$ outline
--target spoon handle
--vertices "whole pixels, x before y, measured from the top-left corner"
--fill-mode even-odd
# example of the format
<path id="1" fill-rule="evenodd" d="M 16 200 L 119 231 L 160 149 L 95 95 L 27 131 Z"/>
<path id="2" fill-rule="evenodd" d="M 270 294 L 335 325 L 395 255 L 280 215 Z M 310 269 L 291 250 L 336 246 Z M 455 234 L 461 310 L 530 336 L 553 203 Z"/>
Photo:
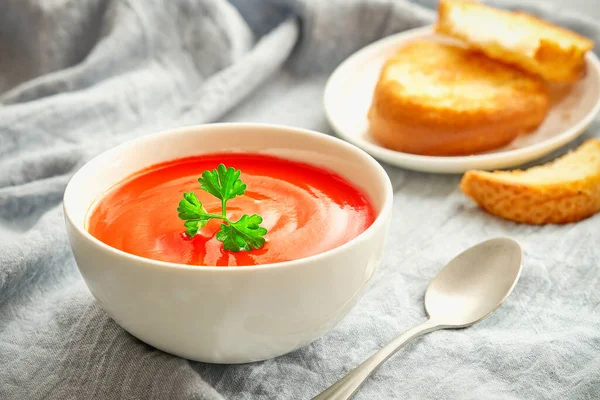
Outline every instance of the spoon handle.
<path id="1" fill-rule="evenodd" d="M 377 352 L 324 391 L 311 400 L 346 400 L 351 398 L 352 396 L 370 375 L 381 365 L 386 361 L 409 341 L 412 339 L 441 328 L 443 328 L 430 319 L 416 326 L 405 332 Z"/>

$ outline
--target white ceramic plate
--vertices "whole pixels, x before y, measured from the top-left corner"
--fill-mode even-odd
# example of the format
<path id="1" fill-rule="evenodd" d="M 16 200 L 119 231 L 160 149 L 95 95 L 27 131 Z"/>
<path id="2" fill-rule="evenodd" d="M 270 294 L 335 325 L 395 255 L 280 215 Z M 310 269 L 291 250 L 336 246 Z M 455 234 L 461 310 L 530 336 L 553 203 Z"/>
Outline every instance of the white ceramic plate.
<path id="1" fill-rule="evenodd" d="M 600 109 L 600 63 L 595 55 L 590 52 L 586 55 L 587 69 L 586 77 L 567 89 L 555 87 L 553 91 L 554 104 L 545 121 L 536 131 L 518 138 L 508 145 L 490 152 L 475 155 L 445 157 L 416 155 L 394 151 L 378 145 L 369 133 L 367 113 L 371 103 L 373 91 L 382 66 L 398 47 L 409 41 L 417 39 L 430 39 L 452 43 L 459 43 L 452 39 L 435 34 L 432 27 L 428 26 L 407 31 L 380 40 L 360 50 L 348 58 L 333 72 L 326 85 L 324 96 L 325 112 L 331 126 L 339 136 L 363 149 L 376 158 L 394 165 L 413 170 L 441 173 L 461 173 L 471 169 L 483 169 L 488 170 L 514 167 L 541 157 L 568 143 L 584 132 Z"/>

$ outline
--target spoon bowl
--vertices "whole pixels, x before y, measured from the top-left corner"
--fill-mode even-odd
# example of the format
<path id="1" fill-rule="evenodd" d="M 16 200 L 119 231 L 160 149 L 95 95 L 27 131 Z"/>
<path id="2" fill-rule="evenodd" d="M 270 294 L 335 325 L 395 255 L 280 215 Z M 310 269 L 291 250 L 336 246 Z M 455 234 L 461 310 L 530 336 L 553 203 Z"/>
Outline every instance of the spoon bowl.
<path id="1" fill-rule="evenodd" d="M 447 328 L 460 328 L 470 326 L 484 319 L 497 309 L 509 295 L 516 284 L 521 272 L 522 252 L 521 248 L 517 242 L 508 238 L 495 238 L 480 243 L 464 251 L 451 260 L 448 264 L 430 283 L 425 294 L 425 308 L 431 320 Z"/>

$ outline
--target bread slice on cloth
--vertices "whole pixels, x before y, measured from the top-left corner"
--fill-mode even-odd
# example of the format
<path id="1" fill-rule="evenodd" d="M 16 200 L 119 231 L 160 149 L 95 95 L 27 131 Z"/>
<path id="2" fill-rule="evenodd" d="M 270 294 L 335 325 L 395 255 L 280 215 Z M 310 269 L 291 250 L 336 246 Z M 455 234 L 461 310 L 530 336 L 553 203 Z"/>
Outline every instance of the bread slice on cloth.
<path id="1" fill-rule="evenodd" d="M 577 149 L 550 163 L 525 170 L 487 172 L 483 171 L 467 171 L 461 182 L 461 189 L 481 207 L 492 214 L 513 221 L 531 224 L 560 224 L 579 221 L 600 211 L 600 139 L 589 139 Z"/>

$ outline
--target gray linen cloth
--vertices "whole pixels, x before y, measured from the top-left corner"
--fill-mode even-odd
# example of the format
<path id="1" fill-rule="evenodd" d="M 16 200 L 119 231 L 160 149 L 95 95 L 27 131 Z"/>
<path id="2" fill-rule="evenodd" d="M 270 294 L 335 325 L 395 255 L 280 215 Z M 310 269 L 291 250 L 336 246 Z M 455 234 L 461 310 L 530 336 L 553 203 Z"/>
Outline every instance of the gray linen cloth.
<path id="1" fill-rule="evenodd" d="M 463 249 L 491 236 L 506 235 L 521 241 L 525 251 L 524 272 L 514 292 L 505 305 L 483 323 L 467 330 L 435 332 L 411 344 L 375 374 L 355 397 L 359 399 L 600 399 L 600 215 L 572 225 L 535 227 L 514 224 L 483 213 L 463 196 L 457 187 L 460 177 L 409 172 L 385 165 L 395 188 L 394 219 L 384 259 L 371 287 L 350 315 L 324 337 L 297 352 L 264 362 L 233 366 L 195 363 L 163 353 L 128 335 L 99 308 L 79 275 L 67 242 L 60 203 L 65 186 L 74 171 L 97 153 L 125 140 L 169 127 L 218 121 L 252 121 L 293 125 L 330 133 L 321 105 L 323 86 L 332 68 L 357 49 L 381 37 L 433 21 L 432 0 L 420 4 L 385 0 L 349 0 L 296 2 L 237 0 L 233 4 L 218 0 L 0 0 L 0 399 L 309 399 L 397 335 L 425 318 L 422 296 L 428 282 L 445 263 Z M 587 15 L 540 2 L 522 7 L 599 40 L 598 6 L 588 2 Z M 585 135 L 599 135 L 596 122 Z M 501 3 L 514 9 L 519 4 Z"/>

